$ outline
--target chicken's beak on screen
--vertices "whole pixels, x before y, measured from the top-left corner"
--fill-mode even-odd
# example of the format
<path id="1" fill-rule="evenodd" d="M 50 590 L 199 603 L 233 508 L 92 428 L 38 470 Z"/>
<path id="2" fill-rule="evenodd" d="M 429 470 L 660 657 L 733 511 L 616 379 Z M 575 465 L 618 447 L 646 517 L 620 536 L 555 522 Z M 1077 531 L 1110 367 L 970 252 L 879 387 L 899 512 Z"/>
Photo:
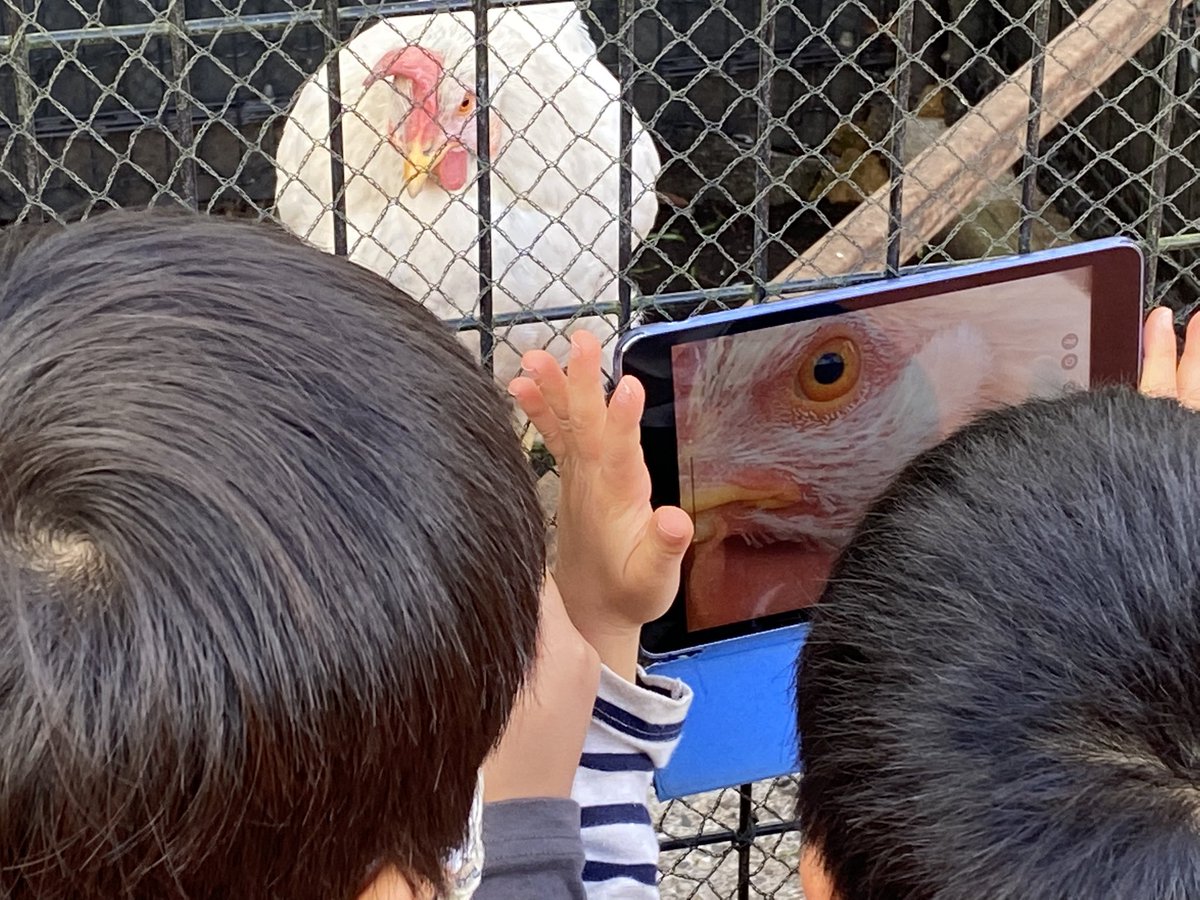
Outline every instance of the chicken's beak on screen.
<path id="1" fill-rule="evenodd" d="M 713 538 L 718 530 L 712 516 L 703 514 L 737 503 L 755 506 L 761 509 L 776 509 L 788 506 L 795 502 L 795 498 L 786 496 L 778 489 L 756 490 L 732 484 L 723 484 L 694 490 L 691 497 L 685 499 L 685 507 L 696 523 L 695 544 Z"/>

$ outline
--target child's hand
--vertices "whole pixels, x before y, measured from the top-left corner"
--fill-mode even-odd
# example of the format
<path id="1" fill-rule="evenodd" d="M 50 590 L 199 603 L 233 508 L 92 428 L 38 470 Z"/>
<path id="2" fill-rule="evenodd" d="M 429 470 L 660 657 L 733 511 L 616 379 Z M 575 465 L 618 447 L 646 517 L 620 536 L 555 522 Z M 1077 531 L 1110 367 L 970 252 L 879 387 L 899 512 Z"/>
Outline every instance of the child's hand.
<path id="1" fill-rule="evenodd" d="M 538 653 L 532 672 L 514 707 L 501 740 L 484 765 L 485 802 L 530 798 L 569 798 L 578 767 L 600 680 L 600 663 L 597 652 L 581 636 L 569 618 L 554 580 L 547 574 L 542 593 L 542 609 L 538 640 Z"/>
<path id="2" fill-rule="evenodd" d="M 1188 324 L 1182 357 L 1178 357 L 1171 309 L 1160 306 L 1151 312 L 1145 322 L 1143 344 L 1143 366 L 1140 389 L 1144 395 L 1175 398 L 1183 405 L 1191 409 L 1200 409 L 1200 315 L 1193 315 Z"/>
<path id="3" fill-rule="evenodd" d="M 509 391 L 542 435 L 547 448 L 557 460 L 562 484 L 558 514 L 558 559 L 555 575 L 573 622 L 611 670 L 632 681 L 635 675 L 640 627 L 667 612 L 678 590 L 682 559 L 691 541 L 694 527 L 686 512 L 676 507 L 650 508 L 651 481 L 640 447 L 640 420 L 646 398 L 639 381 L 627 376 L 620 381 L 609 404 L 605 405 L 599 342 L 587 331 L 573 334 L 567 374 L 547 352 L 527 352 L 522 362 L 526 374 L 512 382 Z"/>

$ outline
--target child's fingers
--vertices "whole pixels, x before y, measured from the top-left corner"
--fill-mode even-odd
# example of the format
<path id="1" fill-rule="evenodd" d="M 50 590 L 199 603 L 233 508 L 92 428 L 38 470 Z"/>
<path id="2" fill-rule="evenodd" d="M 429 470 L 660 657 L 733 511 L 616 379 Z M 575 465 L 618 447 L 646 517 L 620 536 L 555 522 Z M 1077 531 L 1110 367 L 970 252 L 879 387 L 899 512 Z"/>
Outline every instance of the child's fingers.
<path id="1" fill-rule="evenodd" d="M 532 350 L 522 356 L 522 367 L 526 375 L 537 383 L 544 400 L 551 412 L 565 424 L 569 417 L 569 402 L 567 378 L 555 357 L 543 350 Z"/>
<path id="2" fill-rule="evenodd" d="M 1181 403 L 1191 409 L 1200 409 L 1200 314 L 1193 314 L 1187 327 L 1183 352 L 1178 366 L 1177 377 L 1178 396 Z"/>
<path id="3" fill-rule="evenodd" d="M 561 420 L 549 406 L 539 385 L 527 377 L 518 377 L 510 382 L 508 391 L 542 437 L 547 449 L 557 460 L 565 450 Z"/>
<path id="4" fill-rule="evenodd" d="M 569 426 L 574 442 L 574 450 L 582 455 L 593 455 L 600 452 L 607 409 L 601 367 L 601 346 L 596 337 L 588 332 L 579 331 L 572 334 L 567 376 L 569 407 Z"/>
<path id="5" fill-rule="evenodd" d="M 1160 397 L 1175 397 L 1177 392 L 1176 383 L 1176 346 L 1171 309 L 1160 307 L 1151 312 L 1145 323 L 1143 345 L 1143 363 L 1140 390 L 1146 395 Z"/>
<path id="6" fill-rule="evenodd" d="M 645 402 L 644 389 L 638 380 L 631 376 L 624 376 L 618 384 L 609 402 L 603 437 L 603 464 L 614 485 L 635 484 L 639 483 L 645 465 L 640 439 L 640 424 Z"/>

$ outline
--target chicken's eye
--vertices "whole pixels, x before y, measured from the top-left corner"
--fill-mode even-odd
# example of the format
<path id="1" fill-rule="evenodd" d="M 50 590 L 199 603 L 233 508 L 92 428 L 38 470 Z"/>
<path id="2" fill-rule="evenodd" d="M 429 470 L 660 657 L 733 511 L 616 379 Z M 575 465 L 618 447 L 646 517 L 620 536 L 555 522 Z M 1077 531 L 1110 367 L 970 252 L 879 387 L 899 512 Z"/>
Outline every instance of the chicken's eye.
<path id="1" fill-rule="evenodd" d="M 799 394 L 809 401 L 820 404 L 832 403 L 846 397 L 858 383 L 860 372 L 860 356 L 856 344 L 848 338 L 838 337 L 823 341 L 805 356 L 797 372 L 797 386 Z"/>
<path id="2" fill-rule="evenodd" d="M 459 105 L 458 110 L 461 115 L 467 115 L 473 110 L 475 101 L 474 96 L 468 93 L 464 95 Z"/>

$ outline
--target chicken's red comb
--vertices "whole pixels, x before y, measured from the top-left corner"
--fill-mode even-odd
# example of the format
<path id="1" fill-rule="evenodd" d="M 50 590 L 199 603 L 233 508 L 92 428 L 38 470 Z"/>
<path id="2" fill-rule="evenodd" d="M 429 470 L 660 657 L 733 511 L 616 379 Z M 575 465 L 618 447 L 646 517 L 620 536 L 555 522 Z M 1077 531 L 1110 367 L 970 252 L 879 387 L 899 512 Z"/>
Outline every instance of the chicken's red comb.
<path id="1" fill-rule="evenodd" d="M 393 76 L 407 80 L 412 84 L 411 99 L 413 107 L 405 123 L 406 140 L 410 144 L 421 142 L 428 143 L 434 140 L 438 110 L 436 90 L 442 74 L 443 64 L 440 56 L 419 46 L 407 46 L 389 52 L 380 59 L 364 83 L 366 87 Z"/>
<path id="2" fill-rule="evenodd" d="M 422 103 L 436 91 L 443 69 L 443 62 L 439 55 L 420 46 L 412 45 L 389 51 L 378 61 L 364 82 L 364 87 L 369 87 L 376 82 L 394 76 L 409 80 L 413 86 L 413 98 L 415 103 Z"/>

